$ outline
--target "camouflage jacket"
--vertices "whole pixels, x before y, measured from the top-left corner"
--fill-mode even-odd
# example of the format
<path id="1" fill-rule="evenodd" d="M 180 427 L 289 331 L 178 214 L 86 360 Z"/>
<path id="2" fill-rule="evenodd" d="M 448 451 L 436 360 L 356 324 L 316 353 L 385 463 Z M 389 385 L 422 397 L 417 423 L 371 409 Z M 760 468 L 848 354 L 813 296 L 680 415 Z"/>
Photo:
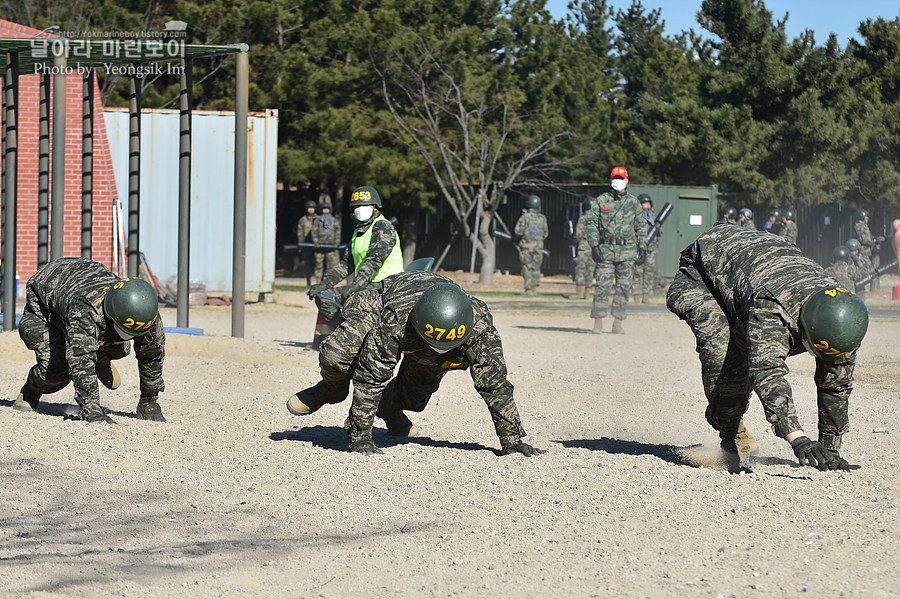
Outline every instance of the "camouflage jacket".
<path id="1" fill-rule="evenodd" d="M 743 228 L 751 230 L 757 230 L 757 228 L 753 220 L 754 219 L 745 219 L 745 221 L 739 225 Z"/>
<path id="2" fill-rule="evenodd" d="M 530 209 L 525 213 L 521 215 L 516 223 L 514 230 L 515 236 L 523 241 L 530 242 L 543 242 L 549 234 L 547 221 L 545 216 L 535 209 Z"/>
<path id="3" fill-rule="evenodd" d="M 320 217 L 315 214 L 304 214 L 299 220 L 296 227 L 297 242 L 300 243 L 306 242 L 311 233 L 315 222 Z"/>
<path id="4" fill-rule="evenodd" d="M 788 241 L 795 244 L 797 243 L 798 233 L 798 225 L 794 222 L 785 222 L 781 235 Z"/>
<path id="5" fill-rule="evenodd" d="M 874 251 L 875 239 L 871 233 L 869 226 L 864 220 L 857 220 L 854 224 L 854 234 L 862 246 L 860 253 L 861 256 L 864 252 L 867 258 L 871 256 Z"/>
<path id="6" fill-rule="evenodd" d="M 97 354 L 102 345 L 109 343 L 123 343 L 104 316 L 103 303 L 108 288 L 121 279 L 100 263 L 80 258 L 61 258 L 44 265 L 27 282 L 27 301 L 36 314 L 43 315 L 49 324 L 65 332 L 66 346 L 65 351 L 76 396 L 85 399 L 84 403 L 99 401 L 99 390 L 96 369 Z M 126 346 L 133 341 L 139 370 L 141 394 L 145 397 L 155 396 L 164 390 L 162 371 L 165 349 L 165 336 L 161 317 L 157 316 L 154 327 L 146 334 L 124 342 Z"/>
<path id="7" fill-rule="evenodd" d="M 825 271 L 828 275 L 844 285 L 845 288 L 852 292 L 855 292 L 855 281 L 861 278 L 858 273 L 858 269 L 849 261 L 839 261 L 831 264 Z"/>
<path id="8" fill-rule="evenodd" d="M 474 325 L 465 342 L 459 347 L 443 354 L 433 351 L 407 322 L 409 314 L 422 293 L 434 284 L 453 282 L 437 273 L 416 271 L 395 275 L 383 281 L 378 302 L 380 311 L 375 324 L 365 337 L 358 354 L 358 364 L 353 377 L 353 401 L 350 414 L 352 441 L 371 438 L 372 423 L 382 392 L 394 374 L 395 368 L 404 354 L 417 354 L 419 365 L 437 367 L 447 370 L 469 370 L 476 390 L 483 398 L 491 415 L 496 433 L 503 447 L 517 444 L 525 435 L 513 396 L 514 386 L 509 382 L 500 336 L 493 324 L 491 314 L 486 303 L 471 297 L 474 313 Z M 356 310 L 369 311 L 373 308 L 367 301 L 374 294 L 374 289 L 352 298 L 343 312 L 344 319 L 351 321 Z"/>
<path id="9" fill-rule="evenodd" d="M 317 216 L 313 223 L 312 228 L 310 233 L 312 242 L 316 244 L 339 245 L 341 241 L 341 227 L 340 222 L 329 214 Z M 326 227 L 326 221 L 330 221 L 330 226 Z M 326 216 L 331 217 L 326 220 Z"/>
<path id="10" fill-rule="evenodd" d="M 681 253 L 679 271 L 695 280 L 704 280 L 730 321 L 743 321 L 747 332 L 747 348 L 750 380 L 762 403 L 766 417 L 777 436 L 782 437 L 801 428 L 792 397 L 791 388 L 785 377 L 788 371 L 785 360 L 788 356 L 805 353 L 798 319 L 801 307 L 808 297 L 817 290 L 839 283 L 795 246 L 778 237 L 762 232 L 716 224 Z M 815 381 L 817 388 L 820 434 L 839 436 L 847 430 L 847 412 L 857 351 L 832 362 L 816 359 Z"/>
<path id="11" fill-rule="evenodd" d="M 619 262 L 632 261 L 637 258 L 637 247 L 647 250 L 647 222 L 640 204 L 634 195 L 626 190 L 618 194 L 612 191 L 608 191 L 600 195 L 591 210 L 586 216 L 586 231 L 588 243 L 591 248 L 599 245 L 601 256 L 604 262 Z"/>
<path id="12" fill-rule="evenodd" d="M 358 290 L 365 288 L 376 275 L 393 249 L 396 243 L 399 243 L 397 233 L 392 224 L 386 219 L 376 219 L 377 214 L 364 223 L 358 223 L 356 227 L 356 233 L 360 235 L 366 232 L 369 227 L 374 227 L 370 245 L 365 258 L 351 284 Z M 354 259 L 351 251 L 346 251 L 342 260 L 329 270 L 323 277 L 322 283 L 329 287 L 337 285 L 355 271 Z"/>

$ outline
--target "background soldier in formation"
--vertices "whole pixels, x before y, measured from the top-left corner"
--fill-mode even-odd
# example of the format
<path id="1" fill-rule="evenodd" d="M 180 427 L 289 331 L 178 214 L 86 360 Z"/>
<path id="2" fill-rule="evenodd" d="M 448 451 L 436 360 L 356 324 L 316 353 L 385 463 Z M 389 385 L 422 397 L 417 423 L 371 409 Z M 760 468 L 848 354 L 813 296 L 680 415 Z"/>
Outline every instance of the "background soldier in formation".
<path id="1" fill-rule="evenodd" d="M 305 205 L 306 213 L 298 221 L 296 228 L 297 243 L 307 243 L 311 241 L 310 236 L 316 220 L 319 218 L 316 212 L 316 202 L 312 200 L 306 200 Z M 303 277 L 307 278 L 307 284 L 313 284 L 318 281 L 313 277 L 312 266 L 312 252 L 306 248 L 300 248 L 298 253 L 299 261 L 299 267 Z"/>
<path id="2" fill-rule="evenodd" d="M 403 261 L 399 237 L 394 227 L 381 213 L 382 204 L 380 196 L 374 187 L 364 186 L 355 189 L 351 195 L 350 206 L 352 217 L 356 223 L 348 252 L 334 267 L 328 270 L 320 283 L 311 286 L 307 293 L 310 298 L 315 300 L 319 309 L 330 322 L 340 315 L 334 302 L 319 300 L 318 295 L 325 291 L 332 291 L 340 304 L 345 304 L 348 297 L 373 283 L 377 283 L 389 276 L 403 271 Z M 354 277 L 348 286 L 335 287 L 349 276 Z"/>
<path id="3" fill-rule="evenodd" d="M 582 211 L 575 228 L 573 240 L 576 246 L 575 273 L 576 292 L 574 296 L 570 296 L 570 299 L 586 299 L 595 279 L 597 266 L 591 256 L 591 249 L 589 245 L 585 228 L 588 214 L 596 201 L 594 197 L 588 196 L 582 202 Z"/>
<path id="4" fill-rule="evenodd" d="M 158 309 L 158 294 L 149 283 L 140 279 L 120 279 L 100 263 L 80 258 L 59 258 L 41 267 L 26 284 L 26 304 L 19 326 L 19 334 L 28 349 L 35 353 L 36 361 L 14 404 L 16 410 L 38 411 L 40 396 L 62 390 L 73 381 L 80 419 L 92 422 L 114 423 L 104 412 L 100 404 L 98 380 L 107 388 L 114 389 L 120 385 L 120 377 L 112 361 L 128 356 L 133 338 L 139 371 L 141 395 L 137 407 L 138 419 L 164 421 L 157 395 L 164 390 L 162 367 L 165 350 L 165 335 Z"/>
<path id="5" fill-rule="evenodd" d="M 419 430 L 403 411 L 422 412 L 447 371 L 469 369 L 476 389 L 485 400 L 504 454 L 520 453 L 529 456 L 543 452 L 522 441 L 525 434 L 513 396 L 513 385 L 509 382 L 500 337 L 492 322 L 492 316 L 486 304 L 472 297 L 446 277 L 430 272 L 410 272 L 396 275 L 351 297 L 343 311 L 344 323 L 321 344 L 319 359 L 322 380 L 313 387 L 300 391 L 288 400 L 287 408 L 294 415 L 308 415 L 330 403 L 339 403 L 346 398 L 352 380 L 354 389 L 352 406 L 345 426 L 350 435 L 351 451 L 370 454 L 383 452 L 373 443 L 372 428 L 375 415 L 384 420 L 390 433 L 399 436 L 414 436 Z M 396 377 L 394 373 L 399 361 L 400 367 Z"/>
<path id="6" fill-rule="evenodd" d="M 753 221 L 753 214 L 750 209 L 745 207 L 740 209 L 739 214 L 739 221 L 740 226 L 747 229 L 756 230 L 756 227 Z"/>
<path id="7" fill-rule="evenodd" d="M 783 225 L 781 235 L 788 241 L 796 245 L 799 231 L 796 222 L 796 212 L 792 209 L 785 209 L 782 214 L 782 221 Z"/>
<path id="8" fill-rule="evenodd" d="M 884 241 L 884 237 L 873 237 L 868 224 L 870 216 L 867 210 L 861 209 L 855 213 L 854 231 L 854 235 L 861 245 L 859 254 L 862 262 L 866 262 L 868 267 L 868 271 L 860 276 L 867 276 L 874 273 L 876 269 L 880 266 L 880 243 Z M 872 281 L 868 289 L 873 292 L 877 291 L 880 287 L 879 277 L 875 276 Z"/>
<path id="9" fill-rule="evenodd" d="M 764 225 L 766 231 L 777 235 L 781 236 L 783 227 L 782 222 L 782 212 L 778 209 L 773 209 L 769 211 L 768 218 Z"/>
<path id="10" fill-rule="evenodd" d="M 647 245 L 646 258 L 643 264 L 636 267 L 633 291 L 636 296 L 640 292 L 642 303 L 648 303 L 650 294 L 663 287 L 662 278 L 656 263 L 656 256 L 659 245 L 659 238 L 662 234 L 660 230 Z M 649 194 L 643 193 L 638 196 L 647 225 L 647 235 L 653 229 L 655 222 L 652 199 Z"/>
<path id="11" fill-rule="evenodd" d="M 720 222 L 727 224 L 737 224 L 738 213 L 736 209 L 732 206 L 727 206 L 722 209 L 720 216 Z"/>
<path id="12" fill-rule="evenodd" d="M 848 291 L 855 292 L 855 281 L 859 279 L 858 271 L 852 261 L 850 250 L 845 246 L 841 245 L 834 248 L 832 257 L 833 259 L 832 263 L 826 270 L 827 274 L 842 284 Z"/>
<path id="13" fill-rule="evenodd" d="M 809 464 L 822 470 L 852 468 L 839 454 L 843 434 L 849 430 L 848 403 L 851 390 L 857 350 L 867 330 L 868 316 L 864 303 L 829 276 L 817 263 L 803 255 L 799 248 L 776 236 L 719 224 L 704 233 L 681 253 L 680 267 L 668 292 L 667 307 L 691 327 L 699 354 L 704 388 L 708 401 L 706 419 L 719 433 L 730 471 L 741 470 L 757 445 L 744 428 L 742 418 L 748 407 L 751 390 L 756 392 L 775 434 L 789 442 L 801 465 Z M 807 351 L 815 357 L 819 440 L 811 442 L 801 427 L 787 380 L 786 358 Z"/>
<path id="14" fill-rule="evenodd" d="M 855 269 L 858 280 L 863 278 L 872 273 L 871 263 L 868 257 L 863 250 L 861 243 L 855 238 L 849 238 L 845 245 L 850 251 L 850 257 Z M 864 299 L 865 297 L 865 288 L 855 289 L 855 293 Z"/>
<path id="15" fill-rule="evenodd" d="M 646 219 L 637 198 L 627 190 L 628 174 L 624 167 L 618 166 L 612 169 L 610 190 L 601 195 L 587 216 L 586 228 L 593 259 L 597 264 L 597 283 L 590 316 L 594 319 L 593 333 L 602 333 L 602 320 L 610 310 L 610 294 L 614 291 L 611 311 L 614 318 L 612 333 L 623 334 L 622 323 L 627 316 L 627 305 L 633 281 L 635 265 L 642 265 L 646 258 Z"/>
<path id="16" fill-rule="evenodd" d="M 331 213 L 331 205 L 325 201 L 320 207 L 321 214 L 314 220 L 310 235 L 312 241 L 316 246 L 314 253 L 315 258 L 314 277 L 316 281 L 323 281 L 325 272 L 336 266 L 340 259 L 340 251 L 335 249 L 319 249 L 320 245 L 328 245 L 339 246 L 341 241 L 341 229 L 340 224 Z"/>
<path id="17" fill-rule="evenodd" d="M 531 195 L 526 200 L 526 211 L 518 220 L 515 225 L 514 231 L 518 249 L 524 283 L 524 294 L 531 295 L 536 293 L 535 289 L 540 285 L 541 269 L 543 258 L 543 244 L 549 233 L 546 217 L 540 211 L 541 206 L 539 196 Z"/>

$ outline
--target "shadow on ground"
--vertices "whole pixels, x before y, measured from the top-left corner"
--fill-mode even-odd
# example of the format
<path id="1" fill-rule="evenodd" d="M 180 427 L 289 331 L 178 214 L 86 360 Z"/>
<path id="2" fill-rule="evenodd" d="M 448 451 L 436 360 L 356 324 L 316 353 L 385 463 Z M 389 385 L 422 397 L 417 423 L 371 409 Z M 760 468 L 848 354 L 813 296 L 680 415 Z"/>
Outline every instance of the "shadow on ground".
<path id="1" fill-rule="evenodd" d="M 269 438 L 275 441 L 306 441 L 319 448 L 337 451 L 349 451 L 349 437 L 346 431 L 341 427 L 316 425 L 302 428 L 270 433 Z M 498 455 L 500 451 L 477 443 L 464 443 L 433 439 L 424 436 L 410 437 L 401 437 L 388 434 L 386 430 L 375 428 L 373 432 L 373 440 L 378 447 L 385 448 L 412 444 L 428 447 L 444 448 L 471 451 L 490 451 Z"/>

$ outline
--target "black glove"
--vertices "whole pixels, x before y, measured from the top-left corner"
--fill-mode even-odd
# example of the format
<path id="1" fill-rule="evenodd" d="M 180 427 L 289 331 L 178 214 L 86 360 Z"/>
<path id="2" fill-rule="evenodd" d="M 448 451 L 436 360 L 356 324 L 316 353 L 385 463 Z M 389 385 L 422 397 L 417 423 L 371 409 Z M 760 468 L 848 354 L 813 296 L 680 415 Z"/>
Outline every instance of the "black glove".
<path id="1" fill-rule="evenodd" d="M 155 399 L 146 399 L 142 398 L 139 402 L 136 410 L 138 419 L 161 422 L 165 422 L 166 420 L 162 413 L 161 407 Z"/>
<path id="2" fill-rule="evenodd" d="M 862 468 L 860 465 L 852 465 L 839 455 L 839 452 L 836 450 L 827 450 L 831 457 L 833 466 L 831 469 L 836 470 L 854 470 Z"/>
<path id="3" fill-rule="evenodd" d="M 603 261 L 600 250 L 600 245 L 591 247 L 591 257 L 595 263 L 599 263 Z"/>
<path id="4" fill-rule="evenodd" d="M 315 299 L 316 296 L 323 291 L 329 289 L 329 286 L 323 283 L 318 283 L 310 286 L 307 292 L 309 299 Z"/>
<path id="5" fill-rule="evenodd" d="M 821 443 L 813 441 L 808 436 L 800 436 L 790 442 L 792 448 L 799 461 L 800 466 L 810 465 L 822 471 L 832 469 L 832 465 L 837 463 L 831 452 L 824 447 Z"/>
<path id="6" fill-rule="evenodd" d="M 638 245 L 637 250 L 637 256 L 634 263 L 638 266 L 640 266 L 644 264 L 646 260 L 646 250 Z"/>
<path id="7" fill-rule="evenodd" d="M 516 453 L 520 453 L 528 457 L 534 456 L 540 454 L 546 453 L 546 451 L 538 449 L 524 442 L 519 442 L 519 443 L 502 448 L 502 455 L 510 455 Z"/>
<path id="8" fill-rule="evenodd" d="M 350 451 L 356 453 L 363 453 L 367 455 L 383 454 L 383 451 L 377 447 L 371 439 L 366 440 L 362 440 L 351 443 Z"/>

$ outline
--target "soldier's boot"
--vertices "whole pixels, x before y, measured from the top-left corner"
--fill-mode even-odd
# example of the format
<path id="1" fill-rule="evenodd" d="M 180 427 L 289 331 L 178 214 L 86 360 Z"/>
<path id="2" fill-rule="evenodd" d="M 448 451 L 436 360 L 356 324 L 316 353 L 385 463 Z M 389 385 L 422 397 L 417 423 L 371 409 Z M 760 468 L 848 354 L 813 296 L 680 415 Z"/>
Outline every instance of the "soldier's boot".
<path id="1" fill-rule="evenodd" d="M 138 419 L 152 421 L 165 422 L 166 420 L 162 413 L 161 407 L 155 398 L 144 398 L 142 397 L 137 405 L 136 412 Z"/>
<path id="2" fill-rule="evenodd" d="M 21 389 L 13 405 L 13 409 L 21 411 L 32 411 L 37 412 L 41 395 L 42 394 L 32 391 L 26 383 Z"/>
<path id="3" fill-rule="evenodd" d="M 737 439 L 740 422 L 736 425 L 732 421 L 716 420 L 715 424 L 720 436 L 720 447 L 722 451 L 728 471 L 731 473 L 750 472 L 749 463 L 749 453 L 745 456 L 742 455 L 737 444 Z"/>
<path id="4" fill-rule="evenodd" d="M 649 294 L 645 293 L 643 295 L 642 293 L 641 303 L 649 303 Z"/>
<path id="5" fill-rule="evenodd" d="M 383 411 L 379 410 L 375 414 L 384 421 L 388 429 L 389 434 L 393 436 L 410 437 L 417 436 L 419 429 L 401 410 L 391 411 Z"/>
<path id="6" fill-rule="evenodd" d="M 742 461 L 748 460 L 751 455 L 758 455 L 758 445 L 754 438 L 746 429 L 742 419 L 741 420 L 738 426 L 738 430 L 735 439 L 735 444 Z"/>
<path id="7" fill-rule="evenodd" d="M 567 299 L 576 299 L 574 300 L 582 299 L 584 295 L 584 286 L 580 285 L 576 285 L 576 289 L 574 295 L 567 296 Z"/>
<path id="8" fill-rule="evenodd" d="M 594 318 L 594 324 L 592 332 L 594 334 L 598 334 L 602 333 L 603 327 L 603 318 Z"/>
<path id="9" fill-rule="evenodd" d="M 624 329 L 623 331 L 622 324 L 623 320 L 616 318 L 614 320 L 611 332 L 614 334 L 624 334 Z"/>
<path id="10" fill-rule="evenodd" d="M 588 299 L 591 289 L 590 285 L 588 285 L 583 288 L 583 292 L 582 299 Z"/>
<path id="11" fill-rule="evenodd" d="M 121 383 L 121 378 L 117 370 L 109 358 L 101 357 L 97 362 L 95 367 L 98 380 L 107 388 L 111 390 L 117 389 Z"/>
<path id="12" fill-rule="evenodd" d="M 322 407 L 327 404 L 339 403 L 345 399 L 349 391 L 349 383 L 345 386 L 330 385 L 324 381 L 320 381 L 314 387 L 303 390 L 291 396 L 286 404 L 288 411 L 294 415 L 303 416 L 311 414 L 317 411 Z"/>

